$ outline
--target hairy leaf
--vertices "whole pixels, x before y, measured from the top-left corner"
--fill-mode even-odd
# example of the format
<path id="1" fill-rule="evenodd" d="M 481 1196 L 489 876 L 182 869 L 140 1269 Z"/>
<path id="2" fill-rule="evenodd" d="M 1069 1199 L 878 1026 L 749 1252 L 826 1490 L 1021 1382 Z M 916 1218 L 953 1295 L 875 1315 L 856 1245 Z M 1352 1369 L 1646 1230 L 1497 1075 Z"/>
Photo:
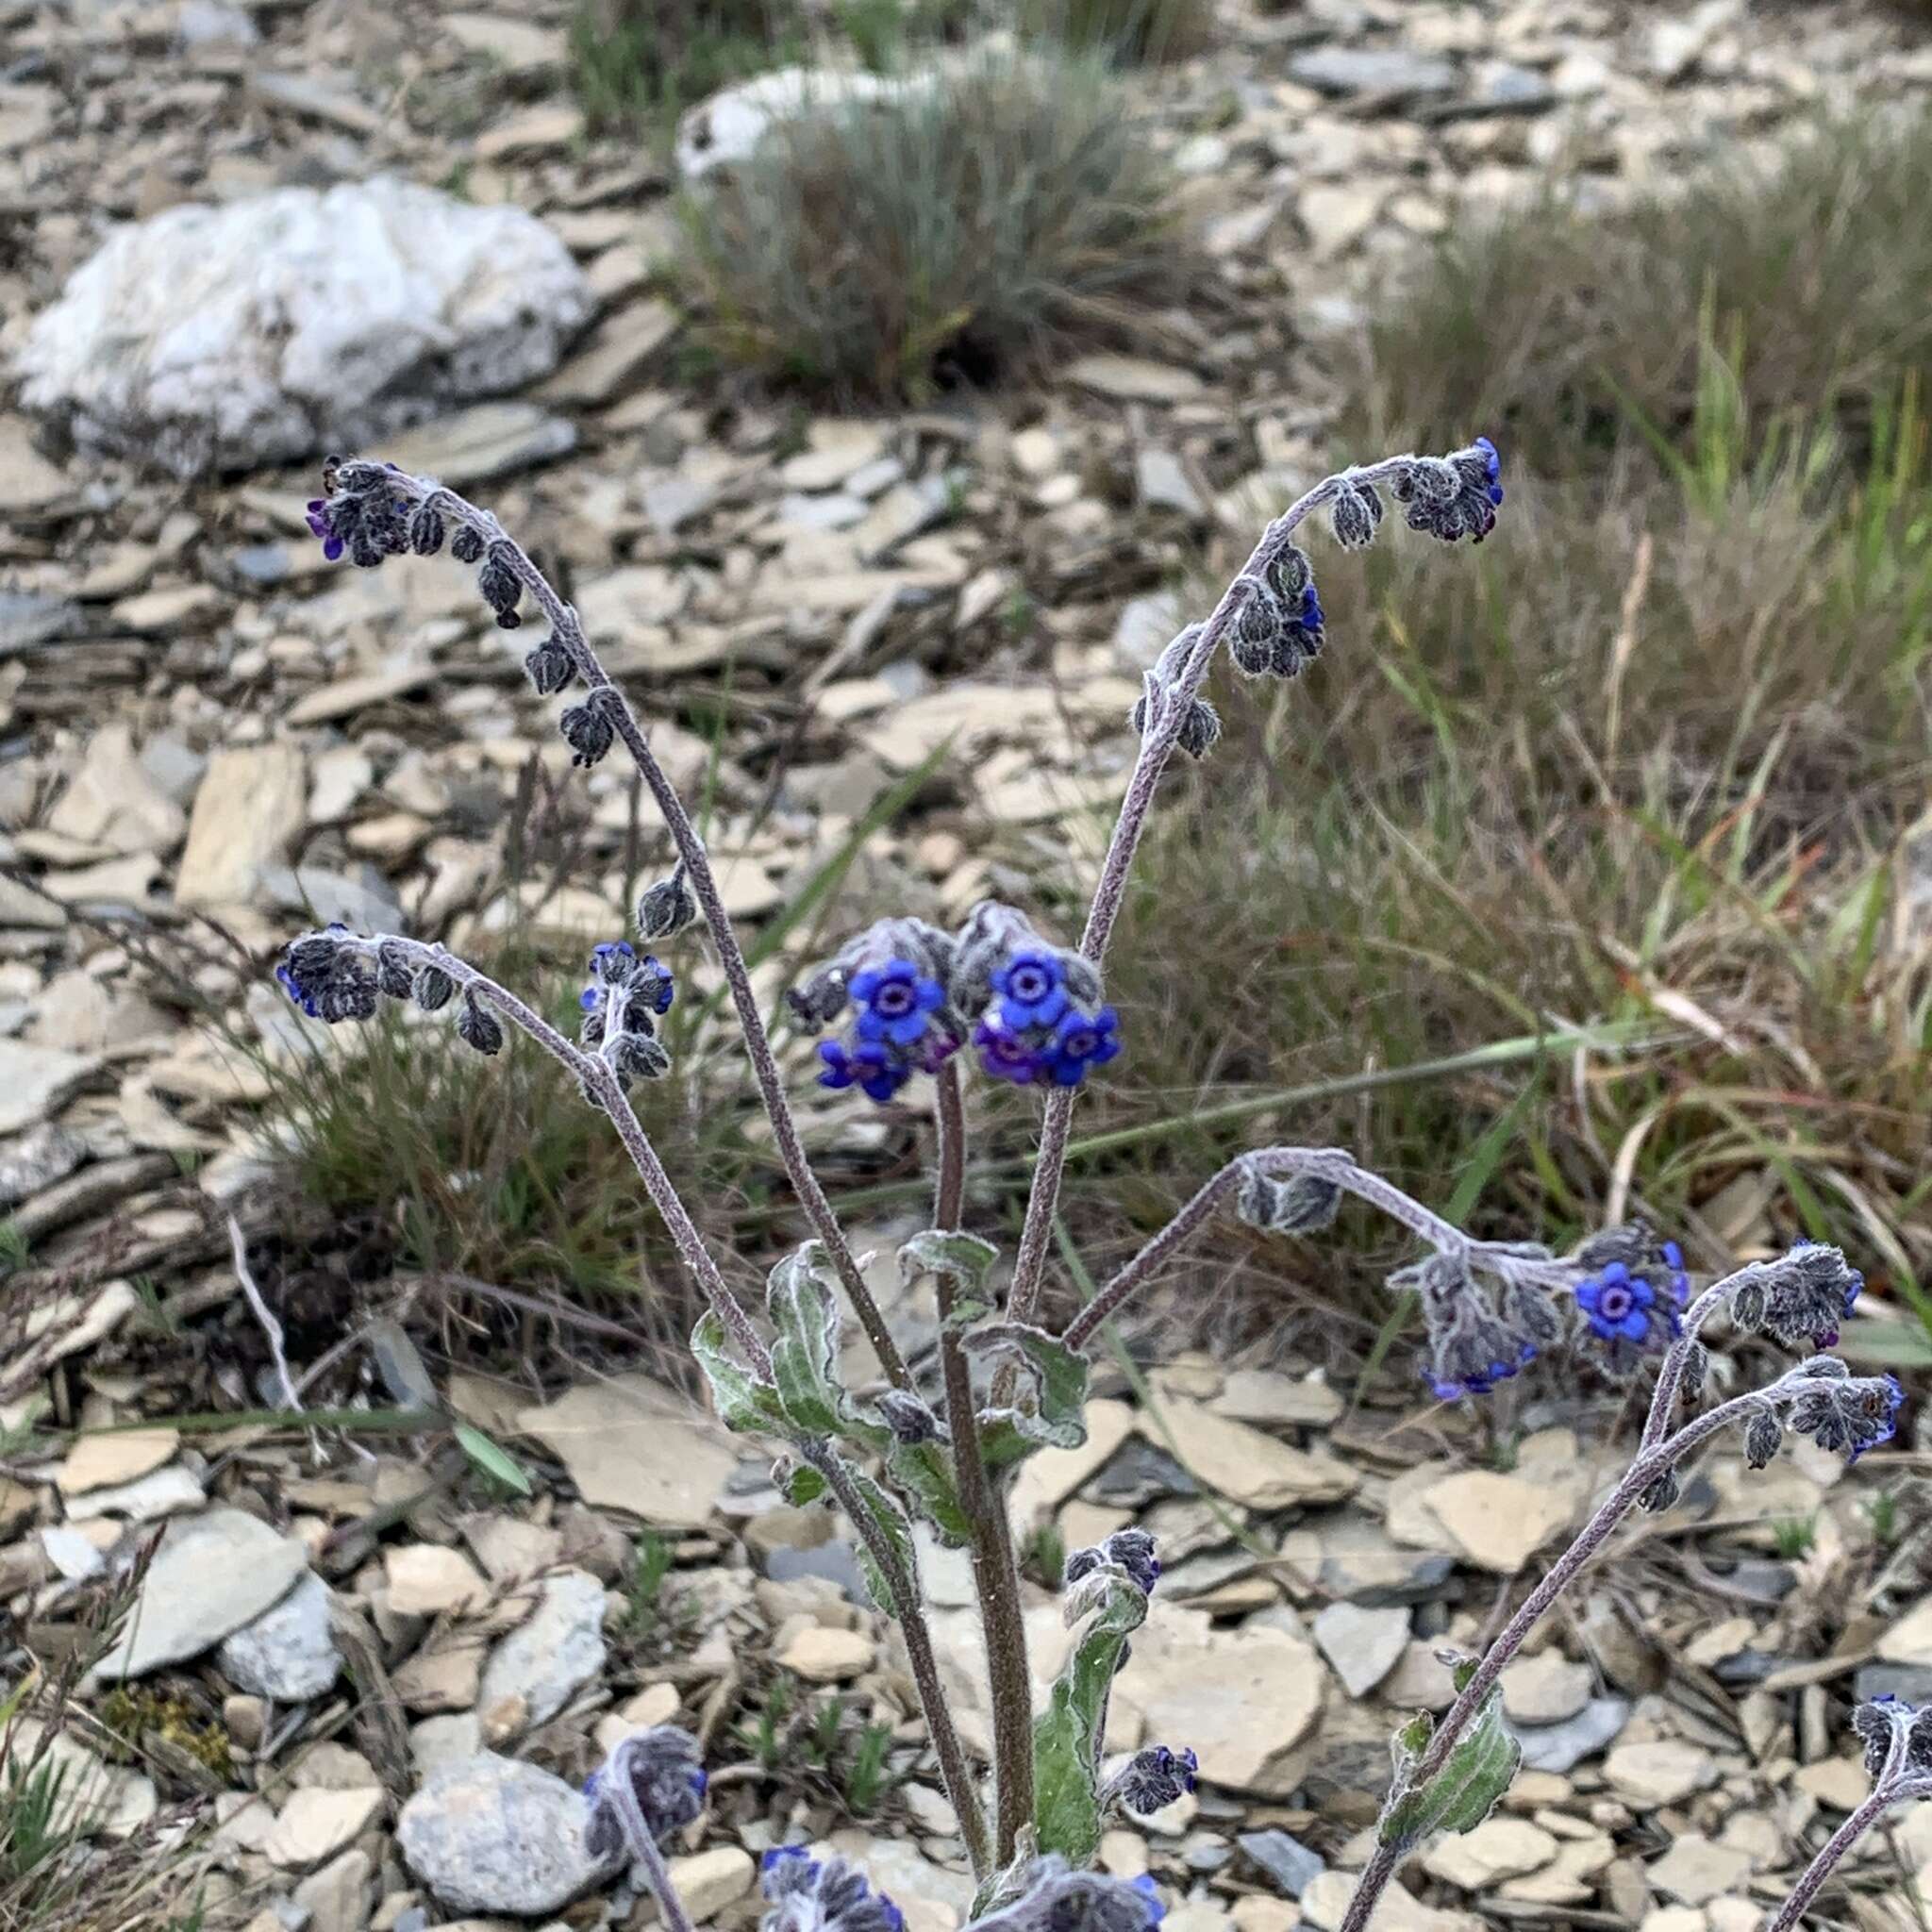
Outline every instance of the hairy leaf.
<path id="1" fill-rule="evenodd" d="M 902 1279 L 909 1283 L 925 1274 L 943 1275 L 954 1281 L 959 1295 L 970 1301 L 984 1300 L 984 1282 L 999 1250 L 976 1236 L 965 1232 L 931 1229 L 913 1234 L 897 1251 Z"/>
<path id="2" fill-rule="evenodd" d="M 916 1556 L 909 1521 L 891 1496 L 874 1479 L 856 1470 L 850 1470 L 851 1478 L 868 1512 L 897 1557 L 899 1566 L 908 1579 L 916 1579 Z M 885 1574 L 862 1537 L 858 1551 L 860 1568 L 875 1605 L 885 1613 L 897 1617 L 897 1604 Z"/>
<path id="3" fill-rule="evenodd" d="M 1090 1374 L 1088 1358 L 1041 1329 L 1024 1324 L 1006 1323 L 975 1328 L 965 1337 L 965 1347 L 975 1353 L 1002 1353 L 1018 1364 L 1024 1384 L 1010 1406 L 986 1409 L 981 1416 L 983 1447 L 990 1466 L 1001 1467 L 1023 1458 L 1038 1447 L 1075 1448 L 1086 1441 L 1084 1415 Z"/>
<path id="4" fill-rule="evenodd" d="M 774 1376 L 785 1416 L 799 1431 L 821 1436 L 840 1433 L 847 1406 L 838 1380 L 839 1343 L 842 1323 L 836 1297 L 836 1280 L 823 1243 L 809 1240 L 770 1272 L 766 1305 L 776 1332 L 772 1346 Z"/>
<path id="5" fill-rule="evenodd" d="M 1035 1721 L 1033 1737 L 1036 1786 L 1036 1821 L 1041 1853 L 1059 1853 L 1078 1868 L 1092 1861 L 1103 1828 L 1098 1789 L 1100 1749 L 1111 1684 L 1124 1654 L 1128 1638 L 1145 1620 L 1148 1599 L 1121 1567 L 1108 1563 L 1085 1574 L 1067 1595 L 1068 1618 L 1091 1617 L 1050 1691 L 1047 1707 Z"/>
<path id="6" fill-rule="evenodd" d="M 708 1381 L 717 1413 L 728 1428 L 735 1430 L 784 1430 L 786 1418 L 774 1388 L 759 1380 L 731 1355 L 724 1324 L 716 1312 L 708 1310 L 696 1323 L 691 1340 L 692 1353 Z"/>
<path id="7" fill-rule="evenodd" d="M 1440 1773 L 1425 1784 L 1394 1799 L 1385 1811 L 1377 1830 L 1382 1844 L 1407 1850 L 1437 1831 L 1457 1832 L 1471 1830 L 1483 1822 L 1512 1782 L 1521 1758 L 1521 1745 L 1504 1724 L 1499 1690 L 1491 1689 L 1466 1734 L 1449 1754 Z"/>

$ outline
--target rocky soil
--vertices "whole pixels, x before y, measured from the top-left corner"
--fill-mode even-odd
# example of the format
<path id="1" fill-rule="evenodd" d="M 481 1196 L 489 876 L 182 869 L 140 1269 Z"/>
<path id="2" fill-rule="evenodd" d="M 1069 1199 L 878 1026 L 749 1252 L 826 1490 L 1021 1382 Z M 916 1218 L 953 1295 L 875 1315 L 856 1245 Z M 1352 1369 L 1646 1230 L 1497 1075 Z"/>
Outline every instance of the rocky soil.
<path id="1" fill-rule="evenodd" d="M 543 1390 L 428 1369 L 393 1321 L 353 1332 L 377 1399 L 458 1419 L 512 1447 L 528 1496 L 491 1491 L 444 1433 L 264 1435 L 194 1421 L 209 1394 L 155 1337 L 241 1299 L 225 1216 L 264 1224 L 263 1072 L 208 1023 L 282 1060 L 315 1049 L 266 976 L 273 949 L 311 913 L 460 940 L 524 921 L 575 941 L 618 928 L 634 808 L 622 774 L 595 772 L 572 883 L 545 895 L 508 884 L 504 840 L 525 773 L 561 774 L 569 757 L 459 571 L 329 566 L 303 528 L 317 458 L 343 439 L 479 495 L 558 570 L 682 780 L 710 775 L 730 909 L 755 927 L 893 782 L 941 758 L 907 827 L 874 843 L 869 883 L 910 910 L 955 913 L 1019 867 L 1081 874 L 1122 775 L 1138 675 L 1184 615 L 1160 587 L 1204 548 L 1218 558 L 1314 477 L 1334 401 L 1309 375 L 1302 343 L 1348 319 L 1364 273 L 1459 215 L 1557 181 L 1606 201 L 1776 134 L 1819 103 L 1874 107 L 1932 89 L 1932 39 L 1878 7 L 1423 6 L 1348 0 L 1228 15 L 1213 53 L 1142 82 L 1215 272 L 1158 357 L 1087 355 L 1038 386 L 860 420 L 689 385 L 652 259 L 674 242 L 668 163 L 584 135 L 558 8 L 0 2 L 0 1205 L 26 1256 L 0 1294 L 0 1673 L 62 1656 L 106 1593 L 138 1589 L 139 1615 L 75 1699 L 139 1751 L 81 1726 L 61 1738 L 105 1841 L 158 1842 L 199 1817 L 210 1905 L 254 1932 L 407 1932 L 442 1923 L 623 1923 L 634 1903 L 585 1860 L 575 1783 L 622 1727 L 677 1717 L 705 1738 L 716 1795 L 676 1866 L 701 1920 L 746 1924 L 758 1851 L 803 1836 L 858 1850 L 924 1932 L 958 1925 L 969 1888 L 891 1634 L 866 1607 L 838 1521 L 780 1507 L 762 1466 L 671 1391 L 627 1374 Z M 1615 1472 L 1561 1423 L 1528 1429 L 1507 1468 L 1478 1466 L 1438 1426 L 1368 1426 L 1306 1368 L 1186 1361 L 1095 1401 L 1089 1447 L 1029 1464 L 1015 1510 L 1074 1549 L 1133 1519 L 1162 1538 L 1164 1598 L 1120 1684 L 1110 1743 L 1191 1743 L 1204 1764 L 1200 1796 L 1107 1844 L 1109 1867 L 1159 1877 L 1181 1932 L 1338 1924 L 1401 1710 L 1447 1703 L 1441 1647 L 1476 1644 L 1510 1589 Z M 1743 1932 L 1863 1785 L 1828 1717 L 1840 1692 L 1932 1694 L 1932 1623 L 1907 1457 L 1855 1482 L 1800 1454 L 1752 1484 L 1720 1457 L 1669 1516 L 1647 1521 L 1506 1687 L 1530 1767 L 1495 1820 L 1431 1852 L 1387 1907 L 1393 1932 L 1495 1921 Z M 1913 1879 L 1932 1904 L 1932 1816 L 1869 1845 L 1860 1924 L 1905 1925 Z M 777 1681 L 847 1713 L 828 1764 L 758 1745 Z M 969 1738 L 985 1727 L 962 1563 L 927 1552 Z M 855 1816 L 842 1770 L 862 1720 L 891 1726 L 887 1791 Z M 1031 1605 L 1036 1668 L 1057 1662 L 1059 1609 L 1042 1586 Z M 636 1543 L 648 1530 L 674 1565 L 655 1593 L 636 1588 Z M 267 1374 L 218 1389 L 223 1407 L 280 1406 Z M 810 1124 L 824 1143 L 865 1131 L 829 1097 Z M 35 1431 L 114 1424 L 60 1453 Z"/>

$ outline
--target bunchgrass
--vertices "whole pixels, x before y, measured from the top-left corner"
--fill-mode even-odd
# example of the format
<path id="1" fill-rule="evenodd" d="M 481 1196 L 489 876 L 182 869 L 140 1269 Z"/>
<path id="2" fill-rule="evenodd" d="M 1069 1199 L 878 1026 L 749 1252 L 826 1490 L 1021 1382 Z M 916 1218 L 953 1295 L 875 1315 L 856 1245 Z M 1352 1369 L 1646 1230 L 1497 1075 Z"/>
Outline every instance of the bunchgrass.
<path id="1" fill-rule="evenodd" d="M 1156 62 L 1183 59 L 1201 52 L 1210 43 L 1214 15 L 1213 0 L 1024 0 L 1019 12 L 1023 32 L 1124 63 Z"/>
<path id="2" fill-rule="evenodd" d="M 591 127 L 596 133 L 627 133 L 658 142 L 668 142 L 678 113 L 726 85 L 800 57 L 805 49 L 804 15 L 794 0 L 580 0 L 571 20 L 569 39 L 572 84 Z"/>
<path id="3" fill-rule="evenodd" d="M 1336 374 L 1358 402 L 1355 426 L 1362 447 L 1379 447 L 1390 431 L 1424 448 L 1480 424 L 1509 450 L 1512 466 L 1546 475 L 1602 471 L 1626 447 L 1633 416 L 1676 438 L 1696 412 L 1700 341 L 1736 341 L 1738 389 L 1761 437 L 1790 424 L 1833 420 L 1857 440 L 1907 375 L 1932 380 L 1932 227 L 1923 217 L 1932 192 L 1932 113 L 1900 118 L 1874 114 L 1815 129 L 1767 163 L 1732 159 L 1615 215 L 1585 216 L 1556 202 L 1457 224 L 1421 261 L 1403 263 L 1362 330 L 1334 346 Z"/>
<path id="4" fill-rule="evenodd" d="M 1164 178 L 1123 96 L 1097 62 L 1041 54 L 980 57 L 882 101 L 798 114 L 771 131 L 751 158 L 693 191 L 685 203 L 686 243 L 675 274 L 701 339 L 724 364 L 811 391 L 872 398 L 917 397 L 951 381 L 984 382 L 1069 341 L 1125 339 L 1177 288 L 1179 266 L 1164 208 Z"/>

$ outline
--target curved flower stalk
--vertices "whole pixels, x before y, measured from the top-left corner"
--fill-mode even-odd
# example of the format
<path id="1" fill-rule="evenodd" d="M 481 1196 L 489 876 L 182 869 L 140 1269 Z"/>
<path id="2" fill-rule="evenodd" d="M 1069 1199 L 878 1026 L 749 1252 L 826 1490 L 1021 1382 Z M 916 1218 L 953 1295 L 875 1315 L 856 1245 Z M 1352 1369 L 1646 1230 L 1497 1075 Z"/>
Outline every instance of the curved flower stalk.
<path id="1" fill-rule="evenodd" d="M 808 1221 L 823 1242 L 888 1376 L 902 1388 L 910 1381 L 905 1363 L 804 1150 L 742 953 L 702 839 L 629 704 L 591 649 L 575 608 L 564 600 L 493 516 L 431 478 L 409 475 L 389 464 L 331 458 L 324 470 L 325 496 L 308 504 L 308 524 L 331 559 L 346 553 L 356 565 L 374 568 L 396 554 L 430 556 L 447 546 L 457 562 L 477 567 L 477 590 L 503 629 L 520 628 L 525 592 L 549 624 L 549 634 L 526 656 L 525 671 L 538 692 L 556 695 L 580 681 L 586 696 L 558 714 L 558 726 L 578 765 L 594 765 L 621 742 L 653 796 L 678 855 L 673 876 L 645 893 L 639 909 L 641 932 L 647 940 L 665 938 L 700 913 L 712 938 L 780 1158 Z"/>
<path id="2" fill-rule="evenodd" d="M 1328 508 L 1331 532 L 1343 548 L 1358 549 L 1373 541 L 1384 520 L 1381 490 L 1401 503 L 1408 527 L 1452 543 L 1466 536 L 1479 542 L 1492 530 L 1503 497 L 1498 452 L 1487 437 L 1475 442 L 1442 458 L 1407 454 L 1332 475 L 1308 491 L 1268 528 L 1207 620 L 1181 632 L 1150 672 L 1131 720 L 1142 741 L 1108 845 L 1079 946 L 1080 957 L 1097 973 L 1104 963 L 1134 859 L 1162 773 L 1176 747 L 1199 758 L 1219 734 L 1219 722 L 1199 693 L 1223 642 L 1247 676 L 1293 677 L 1323 649 L 1326 627 L 1308 557 L 1294 541 L 1296 532 L 1318 509 Z M 1036 1315 L 1070 1135 L 1072 1091 L 1056 1091 L 1044 1106 L 1040 1149 L 1008 1303 L 1012 1320 L 1030 1323 Z"/>

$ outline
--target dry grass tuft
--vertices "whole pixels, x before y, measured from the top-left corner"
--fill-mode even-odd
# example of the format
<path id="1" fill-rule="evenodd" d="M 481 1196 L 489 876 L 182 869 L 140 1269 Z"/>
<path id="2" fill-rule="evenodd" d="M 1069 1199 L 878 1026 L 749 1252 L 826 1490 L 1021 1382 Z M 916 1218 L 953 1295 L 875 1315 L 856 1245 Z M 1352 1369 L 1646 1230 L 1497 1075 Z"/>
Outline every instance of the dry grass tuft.
<path id="1" fill-rule="evenodd" d="M 1178 268 L 1163 209 L 1164 180 L 1114 86 L 1094 64 L 1041 55 L 980 60 L 897 103 L 802 117 L 769 136 L 752 160 L 686 202 L 687 250 L 679 272 L 702 336 L 722 361 L 776 382 L 861 397 L 915 397 L 953 381 L 981 382 L 1070 339 L 1122 337 L 1175 290 Z"/>

